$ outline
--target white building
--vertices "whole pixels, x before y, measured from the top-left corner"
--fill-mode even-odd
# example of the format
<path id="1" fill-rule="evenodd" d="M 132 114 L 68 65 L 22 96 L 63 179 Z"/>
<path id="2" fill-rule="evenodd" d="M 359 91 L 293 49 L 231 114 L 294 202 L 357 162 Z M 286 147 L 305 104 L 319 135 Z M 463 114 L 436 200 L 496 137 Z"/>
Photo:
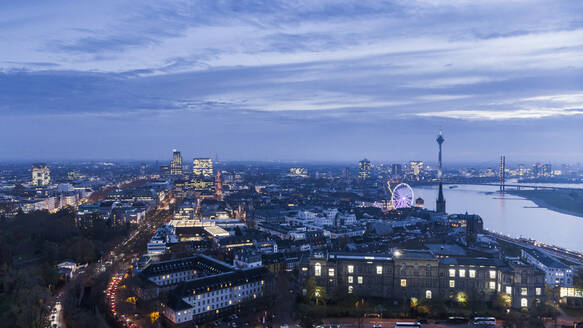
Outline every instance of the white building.
<path id="1" fill-rule="evenodd" d="M 568 287 L 573 287 L 573 269 L 549 255 L 537 249 L 522 249 L 522 258 L 535 266 L 545 272 L 545 283 L 553 286 Z"/>
<path id="2" fill-rule="evenodd" d="M 261 267 L 262 265 L 262 258 L 260 254 L 254 253 L 242 252 L 234 256 L 233 265 L 238 268 L 250 268 Z"/>
<path id="3" fill-rule="evenodd" d="M 45 164 L 41 163 L 36 163 L 38 164 L 33 164 L 32 169 L 32 185 L 37 186 L 46 186 L 50 184 L 50 171 L 49 167 Z"/>
<path id="4" fill-rule="evenodd" d="M 264 267 L 250 269 L 236 270 L 226 273 L 205 277 L 181 284 L 170 292 L 169 299 L 162 312 L 165 317 L 174 324 L 180 324 L 191 321 L 200 322 L 211 320 L 221 315 L 230 313 L 235 311 L 239 305 L 252 301 L 264 295 L 265 278 L 267 271 Z"/>
<path id="5" fill-rule="evenodd" d="M 193 174 L 196 176 L 212 177 L 213 175 L 213 162 L 212 158 L 194 158 L 193 161 Z"/>
<path id="6" fill-rule="evenodd" d="M 165 223 L 158 229 L 147 245 L 147 251 L 148 255 L 160 255 L 166 253 L 166 244 L 178 243 L 179 239 L 176 233 L 175 226 Z"/>

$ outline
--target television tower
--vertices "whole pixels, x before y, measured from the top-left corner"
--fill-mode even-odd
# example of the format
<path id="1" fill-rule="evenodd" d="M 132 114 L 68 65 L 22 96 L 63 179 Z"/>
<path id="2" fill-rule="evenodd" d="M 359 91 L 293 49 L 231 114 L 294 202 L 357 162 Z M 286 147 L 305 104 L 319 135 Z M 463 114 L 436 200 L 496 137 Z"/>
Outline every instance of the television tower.
<path id="1" fill-rule="evenodd" d="M 441 129 L 438 137 L 436 140 L 439 146 L 438 165 L 438 178 L 441 184 L 442 176 L 442 145 L 445 140 L 442 135 L 442 132 Z"/>
<path id="2" fill-rule="evenodd" d="M 442 145 L 445 140 L 442 135 L 442 131 L 440 130 L 439 136 L 437 137 L 436 142 L 437 142 L 439 146 L 438 161 L 438 170 L 439 188 L 438 197 L 436 201 L 436 212 L 441 213 L 445 213 L 445 207 L 446 203 L 443 195 L 442 176 Z"/>

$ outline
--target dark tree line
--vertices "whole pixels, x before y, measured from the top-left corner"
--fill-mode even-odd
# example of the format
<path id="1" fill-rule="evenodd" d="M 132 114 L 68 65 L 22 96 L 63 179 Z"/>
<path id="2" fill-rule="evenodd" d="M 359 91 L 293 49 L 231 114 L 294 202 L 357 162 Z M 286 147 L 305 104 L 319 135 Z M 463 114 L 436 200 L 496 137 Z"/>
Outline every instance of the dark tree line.
<path id="1" fill-rule="evenodd" d="M 72 209 L 67 208 L 53 214 L 46 211 L 37 211 L 27 214 L 21 213 L 13 218 L 0 218 L 0 327 L 46 327 L 49 312 L 47 304 L 62 283 L 55 265 L 66 258 L 79 263 L 93 262 L 127 231 L 123 229 L 112 230 L 106 222 L 98 223 L 90 230 L 78 230 L 75 224 L 75 214 Z"/>

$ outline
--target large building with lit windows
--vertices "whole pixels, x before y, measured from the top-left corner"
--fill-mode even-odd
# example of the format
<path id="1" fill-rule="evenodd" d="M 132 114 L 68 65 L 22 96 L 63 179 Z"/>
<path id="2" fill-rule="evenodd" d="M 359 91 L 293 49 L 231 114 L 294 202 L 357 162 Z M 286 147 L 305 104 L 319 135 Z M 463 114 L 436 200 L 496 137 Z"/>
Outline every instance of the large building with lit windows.
<path id="1" fill-rule="evenodd" d="M 371 164 L 369 160 L 366 158 L 359 162 L 359 177 L 361 180 L 365 180 L 369 178 L 370 178 L 371 170 Z"/>
<path id="2" fill-rule="evenodd" d="M 192 257 L 165 261 L 151 264 L 140 273 L 150 284 L 154 284 L 162 290 L 168 291 L 167 300 L 163 305 L 162 313 L 167 323 L 171 326 L 182 327 L 213 320 L 220 316 L 236 312 L 240 309 L 262 299 L 266 294 L 266 288 L 269 278 L 268 270 L 263 267 L 257 267 L 246 269 L 236 268 L 228 264 L 203 255 L 197 255 Z"/>
<path id="3" fill-rule="evenodd" d="M 198 176 L 204 176 L 202 177 L 208 178 L 213 177 L 213 162 L 212 158 L 194 158 L 193 161 L 193 175 Z"/>
<path id="4" fill-rule="evenodd" d="M 538 268 L 545 272 L 545 277 L 546 283 L 552 286 L 569 287 L 573 287 L 573 282 L 574 278 L 573 269 L 569 266 L 550 256 L 537 249 L 522 249 L 522 257 L 525 261 L 534 265 Z"/>
<path id="5" fill-rule="evenodd" d="M 50 171 L 49 167 L 45 164 L 41 163 L 37 163 L 32 165 L 32 185 L 37 186 L 46 186 L 50 184 Z"/>
<path id="6" fill-rule="evenodd" d="M 411 174 L 417 178 L 419 178 L 424 168 L 424 163 L 421 161 L 410 161 L 408 164 L 408 166 L 410 174 Z"/>
<path id="7" fill-rule="evenodd" d="M 173 151 L 173 158 L 170 164 L 170 174 L 175 175 L 181 175 L 183 174 L 182 157 L 180 152 L 175 149 Z"/>
<path id="8" fill-rule="evenodd" d="M 544 301 L 544 273 L 535 267 L 519 261 L 506 261 L 489 258 L 437 258 L 432 252 L 423 250 L 399 250 L 392 253 L 382 254 L 331 253 L 310 258 L 309 263 L 302 264 L 301 271 L 304 279 L 315 278 L 317 285 L 326 289 L 329 295 L 337 297 L 348 294 L 364 297 L 376 297 L 401 300 L 415 298 L 419 300 L 437 297 L 465 302 L 470 297 L 479 297 L 487 301 L 492 300 L 501 293 L 508 294 L 508 306 L 514 308 L 528 307 L 534 302 Z"/>

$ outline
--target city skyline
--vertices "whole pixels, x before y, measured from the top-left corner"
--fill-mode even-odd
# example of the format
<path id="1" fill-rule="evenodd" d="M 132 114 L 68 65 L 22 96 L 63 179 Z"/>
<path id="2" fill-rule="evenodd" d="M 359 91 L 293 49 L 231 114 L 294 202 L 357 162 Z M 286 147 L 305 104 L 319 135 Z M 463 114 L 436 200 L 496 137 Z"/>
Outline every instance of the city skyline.
<path id="1" fill-rule="evenodd" d="M 275 2 L 261 6 L 233 2 L 205 4 L 100 2 L 99 6 L 82 3 L 10 2 L 1 4 L 4 51 L 0 54 L 1 134 L 1 160 L 114 159 L 130 160 L 165 159 L 169 147 L 206 157 L 218 152 L 223 160 L 305 160 L 328 161 L 433 159 L 434 145 L 430 141 L 441 128 L 449 136 L 445 162 L 496 160 L 503 153 L 510 161 L 583 162 L 583 94 L 582 25 L 577 13 L 583 11 L 582 3 L 562 1 L 441 2 L 424 0 L 389 3 Z"/>

